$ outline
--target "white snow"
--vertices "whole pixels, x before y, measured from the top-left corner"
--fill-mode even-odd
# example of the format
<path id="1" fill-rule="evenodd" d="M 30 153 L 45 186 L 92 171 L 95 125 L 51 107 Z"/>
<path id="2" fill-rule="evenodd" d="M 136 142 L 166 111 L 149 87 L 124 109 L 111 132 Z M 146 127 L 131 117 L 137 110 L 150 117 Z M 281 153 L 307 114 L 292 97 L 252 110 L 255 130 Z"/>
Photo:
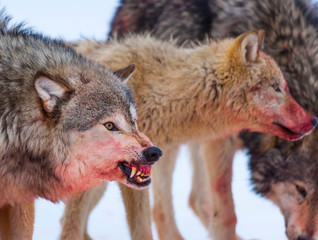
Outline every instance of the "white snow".
<path id="1" fill-rule="evenodd" d="M 1 5 L 6 7 L 8 13 L 13 16 L 14 22 L 25 21 L 37 31 L 53 37 L 61 37 L 66 40 L 77 40 L 81 36 L 103 40 L 109 30 L 109 25 L 119 0 L 109 0 L 105 1 L 95 0 L 86 1 L 72 0 L 57 0 L 53 1 L 33 0 L 3 0 Z M 278 209 L 270 202 L 261 198 L 252 192 L 249 180 L 249 173 L 247 167 L 247 158 L 244 152 L 238 152 L 235 158 L 233 187 L 234 197 L 238 219 L 237 233 L 245 239 L 276 240 L 286 240 L 283 218 Z M 188 197 L 191 185 L 191 169 L 187 149 L 183 147 L 178 158 L 176 169 L 174 174 L 173 191 L 175 211 L 178 227 L 186 240 L 202 240 L 209 239 L 207 232 L 188 206 Z M 88 227 L 90 235 L 97 240 L 110 239 L 130 239 L 123 206 L 118 188 L 116 183 L 110 183 L 102 200 L 94 210 L 90 218 Z M 34 236 L 34 240 L 53 240 L 58 239 L 60 228 L 59 220 L 64 208 L 63 202 L 57 205 L 41 199 L 36 201 L 36 216 Z M 158 238 L 153 226 L 154 237 Z"/>

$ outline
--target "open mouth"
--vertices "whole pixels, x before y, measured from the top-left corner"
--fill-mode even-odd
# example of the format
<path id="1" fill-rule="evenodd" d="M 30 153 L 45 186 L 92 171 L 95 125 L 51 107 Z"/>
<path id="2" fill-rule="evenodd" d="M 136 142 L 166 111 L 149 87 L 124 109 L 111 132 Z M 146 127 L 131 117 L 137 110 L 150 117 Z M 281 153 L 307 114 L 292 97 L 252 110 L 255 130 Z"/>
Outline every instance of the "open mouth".
<path id="1" fill-rule="evenodd" d="M 118 163 L 119 168 L 123 171 L 122 172 L 127 176 L 127 181 L 140 187 L 144 187 L 149 185 L 151 182 L 151 165 L 142 165 L 135 163 L 129 163 L 125 161 Z"/>
<path id="2" fill-rule="evenodd" d="M 273 124 L 279 127 L 285 134 L 289 136 L 290 139 L 298 139 L 304 136 L 304 134 L 292 131 L 292 130 L 276 122 L 273 122 Z"/>

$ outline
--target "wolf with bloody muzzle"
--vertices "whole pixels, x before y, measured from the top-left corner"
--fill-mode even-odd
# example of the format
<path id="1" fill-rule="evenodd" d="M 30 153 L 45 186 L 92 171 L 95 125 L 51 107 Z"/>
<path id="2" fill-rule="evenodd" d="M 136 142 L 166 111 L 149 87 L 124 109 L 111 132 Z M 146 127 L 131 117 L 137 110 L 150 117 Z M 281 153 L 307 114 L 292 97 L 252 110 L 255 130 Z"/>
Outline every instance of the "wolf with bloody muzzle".
<path id="1" fill-rule="evenodd" d="M 134 64 L 113 72 L 94 62 L 89 60 L 78 54 L 59 40 L 50 39 L 25 28 L 21 25 L 10 25 L 10 19 L 2 10 L 0 18 L 0 239 L 32 239 L 34 215 L 34 198 L 41 197 L 54 202 L 65 199 L 76 193 L 84 191 L 91 187 L 96 186 L 103 180 L 119 181 L 130 187 L 143 188 L 149 185 L 151 165 L 157 161 L 161 155 L 161 150 L 153 146 L 149 139 L 138 130 L 136 123 L 137 118 L 135 105 L 131 94 L 125 83 L 134 71 Z M 144 176 L 139 180 L 130 180 L 126 170 L 133 167 L 143 168 Z"/>

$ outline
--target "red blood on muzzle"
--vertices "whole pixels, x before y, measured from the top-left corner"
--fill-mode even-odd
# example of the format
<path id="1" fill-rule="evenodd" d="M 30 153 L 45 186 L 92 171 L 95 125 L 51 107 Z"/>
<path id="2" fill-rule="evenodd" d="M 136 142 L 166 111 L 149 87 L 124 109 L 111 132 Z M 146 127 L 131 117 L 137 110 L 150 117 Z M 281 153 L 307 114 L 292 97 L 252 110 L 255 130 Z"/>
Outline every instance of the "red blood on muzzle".
<path id="1" fill-rule="evenodd" d="M 317 123 L 317 118 L 314 117 L 303 109 L 288 93 L 287 99 L 286 99 L 289 103 L 286 108 L 286 114 L 290 116 L 292 116 L 284 125 L 294 132 L 297 133 L 305 135 L 306 134 L 310 132 L 316 127 Z"/>

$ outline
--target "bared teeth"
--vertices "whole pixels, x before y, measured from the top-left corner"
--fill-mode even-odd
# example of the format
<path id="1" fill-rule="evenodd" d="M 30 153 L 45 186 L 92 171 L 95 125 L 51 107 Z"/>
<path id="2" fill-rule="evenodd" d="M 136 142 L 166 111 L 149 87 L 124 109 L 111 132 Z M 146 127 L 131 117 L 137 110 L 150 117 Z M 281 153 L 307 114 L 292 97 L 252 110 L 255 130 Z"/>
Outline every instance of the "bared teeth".
<path id="1" fill-rule="evenodd" d="M 149 178 L 150 177 L 144 178 L 140 178 L 142 177 L 138 176 L 136 177 L 139 183 L 147 181 Z"/>
<path id="2" fill-rule="evenodd" d="M 137 179 L 139 183 L 143 182 L 143 179 L 141 177 L 137 176 Z"/>
<path id="3" fill-rule="evenodd" d="M 134 177 L 134 175 L 135 175 L 137 170 L 136 167 L 132 167 L 131 170 L 130 178 Z"/>
<path id="4" fill-rule="evenodd" d="M 151 171 L 147 170 L 149 169 L 144 169 L 138 170 L 138 168 L 136 166 L 132 165 L 130 165 L 131 169 L 130 178 L 134 178 L 134 176 L 136 180 L 140 183 L 144 182 L 150 179 L 151 175 Z"/>

